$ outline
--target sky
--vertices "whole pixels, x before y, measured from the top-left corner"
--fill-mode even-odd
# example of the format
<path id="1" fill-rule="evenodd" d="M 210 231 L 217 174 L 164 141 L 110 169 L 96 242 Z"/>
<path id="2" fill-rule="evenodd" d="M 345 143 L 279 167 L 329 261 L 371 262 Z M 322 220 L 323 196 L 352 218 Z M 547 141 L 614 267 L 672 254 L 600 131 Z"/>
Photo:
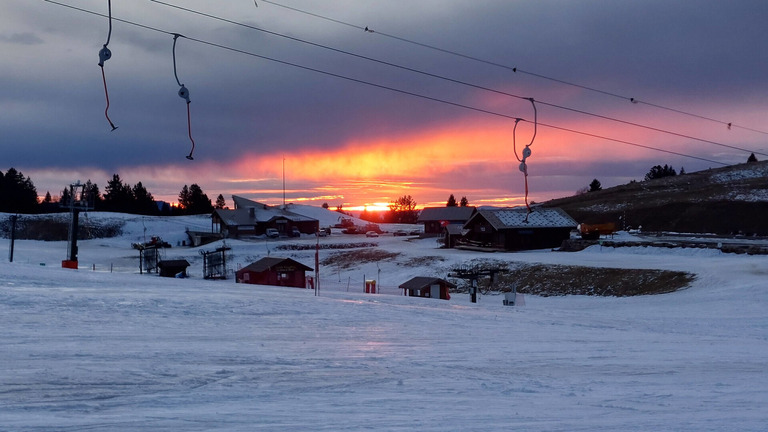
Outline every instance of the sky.
<path id="1" fill-rule="evenodd" d="M 768 34 L 764 30 L 768 4 L 761 0 L 683 2 L 455 0 L 326 1 L 290 0 L 165 1 L 139 0 L 113 2 L 111 34 L 107 0 L 5 0 L 0 7 L 0 171 L 13 167 L 31 178 L 42 197 L 48 190 L 55 198 L 70 182 L 92 180 L 102 189 L 115 172 L 128 184 L 140 182 L 158 199 L 175 202 L 183 185 L 198 184 L 209 197 L 238 195 L 270 204 L 286 202 L 349 207 L 390 203 L 407 194 L 420 206 L 444 205 L 451 194 L 474 205 L 518 206 L 525 203 L 525 178 L 519 167 L 523 148 L 530 143 L 531 156 L 527 158 L 529 202 L 573 195 L 596 178 L 605 188 L 643 178 L 652 166 L 666 164 L 689 172 L 744 162 L 753 151 L 760 161 L 768 157 Z M 100 69 L 98 52 L 108 40 L 112 55 Z M 190 104 L 178 96 L 179 83 L 189 90 Z M 118 128 L 112 131 L 105 113 Z"/>

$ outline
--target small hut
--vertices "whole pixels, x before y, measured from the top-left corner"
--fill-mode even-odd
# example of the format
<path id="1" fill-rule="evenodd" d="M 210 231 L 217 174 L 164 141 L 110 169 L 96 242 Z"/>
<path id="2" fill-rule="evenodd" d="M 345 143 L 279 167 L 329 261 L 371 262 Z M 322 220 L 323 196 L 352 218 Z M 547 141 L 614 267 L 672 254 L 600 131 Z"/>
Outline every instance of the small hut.
<path id="1" fill-rule="evenodd" d="M 313 271 L 313 268 L 309 267 L 289 258 L 265 257 L 247 266 L 242 268 L 236 272 L 236 283 L 242 283 L 281 286 L 286 286 L 302 288 L 306 287 L 306 271 Z"/>
<path id="2" fill-rule="evenodd" d="M 399 288 L 404 289 L 404 295 L 409 296 L 444 299 L 445 300 L 450 300 L 449 288 L 456 288 L 456 285 L 453 284 L 440 278 L 432 277 L 415 277 L 400 285 Z"/>
<path id="3" fill-rule="evenodd" d="M 160 270 L 159 275 L 163 277 L 188 277 L 186 272 L 190 264 L 187 260 L 183 259 L 177 260 L 161 260 L 157 265 Z"/>

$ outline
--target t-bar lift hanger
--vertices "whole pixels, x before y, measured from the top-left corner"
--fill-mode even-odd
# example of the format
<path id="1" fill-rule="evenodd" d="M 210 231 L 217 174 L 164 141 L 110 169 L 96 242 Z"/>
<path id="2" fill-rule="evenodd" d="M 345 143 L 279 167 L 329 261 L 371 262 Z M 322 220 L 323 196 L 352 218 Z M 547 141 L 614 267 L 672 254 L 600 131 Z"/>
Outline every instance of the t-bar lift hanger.
<path id="1" fill-rule="evenodd" d="M 193 154 L 195 147 L 195 143 L 191 133 L 190 97 L 189 90 L 180 81 L 177 74 L 176 57 L 176 43 L 178 38 L 184 36 L 175 32 L 173 35 L 174 40 L 173 45 L 173 57 L 174 75 L 178 85 L 180 86 L 178 94 L 181 98 L 186 100 L 187 110 L 188 135 L 191 142 L 191 149 L 189 155 L 185 156 L 188 160 L 193 160 Z"/>
<path id="2" fill-rule="evenodd" d="M 105 116 L 109 123 L 113 131 L 117 128 L 111 120 L 108 113 L 110 104 L 104 68 L 104 63 L 111 58 L 112 54 L 108 46 L 111 38 L 112 26 L 111 0 L 108 0 L 109 28 L 107 39 L 101 50 L 99 52 L 99 61 L 98 65 L 102 68 L 101 69 L 106 100 Z"/>

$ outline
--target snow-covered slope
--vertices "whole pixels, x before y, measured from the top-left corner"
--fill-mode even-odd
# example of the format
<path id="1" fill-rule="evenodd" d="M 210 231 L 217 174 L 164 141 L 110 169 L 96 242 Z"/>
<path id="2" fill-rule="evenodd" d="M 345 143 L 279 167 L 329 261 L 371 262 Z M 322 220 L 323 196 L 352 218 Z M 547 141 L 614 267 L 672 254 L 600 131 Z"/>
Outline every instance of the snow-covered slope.
<path id="1" fill-rule="evenodd" d="M 80 271 L 59 268 L 66 255 L 65 242 L 17 241 L 14 262 L 0 261 L 0 430 L 136 430 L 425 431 L 577 431 L 723 431 L 762 431 L 768 423 L 768 314 L 768 257 L 727 255 L 711 250 L 593 247 L 575 254 L 544 251 L 488 255 L 436 248 L 434 241 L 385 236 L 373 239 L 336 234 L 319 240 L 325 244 L 377 243 L 376 249 L 397 254 L 384 262 L 360 262 L 348 268 L 322 267 L 320 296 L 309 290 L 246 285 L 201 279 L 199 251 L 216 248 L 219 243 L 198 248 L 172 247 L 166 257 L 182 257 L 192 262 L 190 279 L 172 279 L 138 274 L 138 255 L 129 245 L 144 235 L 175 239 L 190 225 L 204 226 L 209 220 L 192 218 L 147 218 L 111 215 L 125 220 L 124 237 L 80 242 Z M 698 276 L 690 288 L 672 294 L 624 298 L 572 297 L 527 297 L 525 307 L 506 307 L 498 296 L 483 296 L 474 304 L 462 293 L 448 301 L 362 293 L 362 279 L 374 277 L 393 295 L 398 284 L 415 275 L 444 275 L 452 265 L 480 257 L 512 261 L 691 271 Z M 313 267 L 314 250 L 279 248 L 288 245 L 314 245 L 316 237 L 287 241 L 230 241 L 233 267 L 265 255 L 289 255 Z M 320 249 L 321 261 L 340 250 Z M 9 240 L 0 238 L 0 246 L 8 250 Z"/>

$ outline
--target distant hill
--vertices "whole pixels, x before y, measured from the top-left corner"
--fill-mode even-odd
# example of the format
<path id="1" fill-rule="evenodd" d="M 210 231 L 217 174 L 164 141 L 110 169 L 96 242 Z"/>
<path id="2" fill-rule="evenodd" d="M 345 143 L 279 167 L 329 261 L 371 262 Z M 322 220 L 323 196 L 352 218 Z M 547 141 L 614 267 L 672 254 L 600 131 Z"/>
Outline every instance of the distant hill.
<path id="1" fill-rule="evenodd" d="M 616 222 L 620 228 L 637 228 L 641 226 L 644 231 L 667 231 L 693 233 L 768 235 L 768 160 L 713 169 L 647 181 L 639 181 L 598 191 L 570 197 L 551 200 L 540 205 L 546 207 L 560 207 L 580 223 Z"/>

